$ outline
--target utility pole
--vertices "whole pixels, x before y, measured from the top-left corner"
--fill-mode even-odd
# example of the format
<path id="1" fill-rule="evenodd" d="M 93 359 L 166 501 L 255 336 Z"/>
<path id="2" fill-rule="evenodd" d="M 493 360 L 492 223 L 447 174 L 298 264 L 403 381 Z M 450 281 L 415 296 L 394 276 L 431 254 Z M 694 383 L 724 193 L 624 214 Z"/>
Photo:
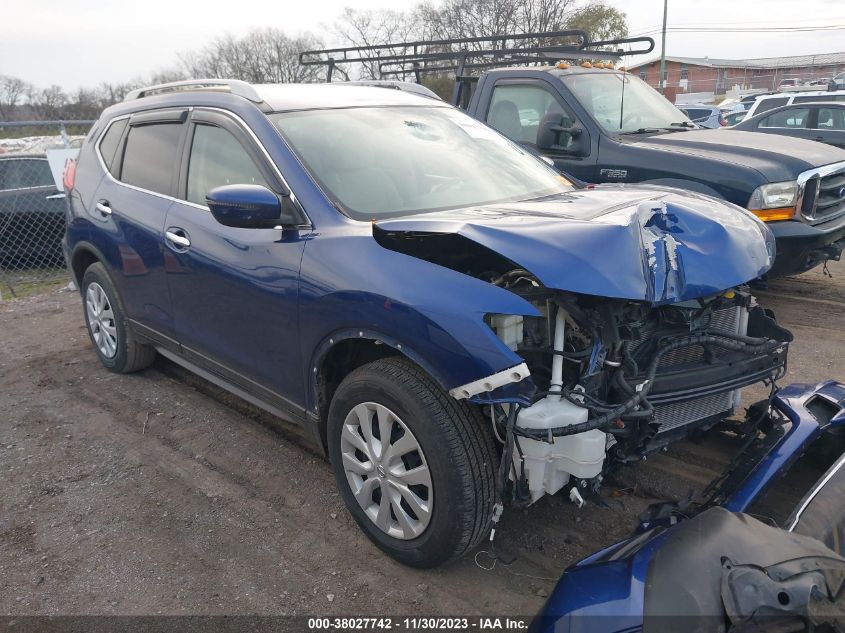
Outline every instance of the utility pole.
<path id="1" fill-rule="evenodd" d="M 663 24 L 662 29 L 661 59 L 660 62 L 660 80 L 659 84 L 661 93 L 665 92 L 666 63 L 665 58 L 666 39 L 667 17 L 668 0 L 664 0 Z"/>

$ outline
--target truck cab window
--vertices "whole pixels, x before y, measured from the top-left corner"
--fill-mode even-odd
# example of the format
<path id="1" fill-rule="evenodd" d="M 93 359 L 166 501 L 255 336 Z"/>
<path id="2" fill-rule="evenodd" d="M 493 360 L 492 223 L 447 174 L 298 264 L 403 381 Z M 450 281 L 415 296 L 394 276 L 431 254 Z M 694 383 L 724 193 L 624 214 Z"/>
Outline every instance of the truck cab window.
<path id="1" fill-rule="evenodd" d="M 492 127 L 514 141 L 535 145 L 540 123 L 545 115 L 551 113 L 566 114 L 560 104 L 550 91 L 537 84 L 503 84 L 494 87 L 486 121 Z M 567 124 L 571 126 L 571 121 Z"/>

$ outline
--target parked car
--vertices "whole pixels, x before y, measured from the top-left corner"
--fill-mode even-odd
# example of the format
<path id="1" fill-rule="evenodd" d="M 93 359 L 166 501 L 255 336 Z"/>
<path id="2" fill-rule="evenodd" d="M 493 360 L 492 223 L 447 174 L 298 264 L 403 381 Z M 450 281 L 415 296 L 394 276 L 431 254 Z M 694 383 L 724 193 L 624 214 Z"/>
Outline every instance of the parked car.
<path id="1" fill-rule="evenodd" d="M 90 133 L 65 184 L 71 192 L 66 245 L 70 266 L 83 298 L 85 323 L 103 367 L 116 372 L 140 371 L 159 353 L 277 415 L 304 425 L 328 454 L 342 498 L 360 527 L 378 547 L 408 565 L 432 566 L 465 553 L 486 537 L 512 471 L 521 503 L 565 489 L 574 500 L 596 488 L 613 463 L 633 461 L 695 430 L 707 429 L 733 412 L 743 386 L 775 380 L 784 372 L 790 334 L 754 301 L 745 283 L 766 274 L 775 255 L 771 230 L 751 213 L 700 194 L 648 185 L 574 187 L 543 160 L 442 101 L 399 90 L 326 84 L 254 86 L 236 81 L 211 80 L 163 85 L 136 91 L 105 111 Z"/>
<path id="2" fill-rule="evenodd" d="M 47 159 L 41 155 L 0 156 L 0 268 L 11 270 L 38 267 L 64 267 L 61 243 L 65 228 L 65 211 L 66 205 L 63 194 L 57 190 Z"/>
<path id="3" fill-rule="evenodd" d="M 815 386 L 794 384 L 780 390 L 770 411 L 754 409 L 753 416 L 767 415 L 753 429 L 763 429 L 710 497 L 701 505 L 665 504 L 651 508 L 632 537 L 601 550 L 567 569 L 530 629 L 535 632 L 588 630 L 597 633 L 632 631 L 697 631 L 704 633 L 730 631 L 840 631 L 845 596 L 845 454 L 833 458 L 831 466 L 794 506 L 783 511 L 771 505 L 762 513 L 759 508 L 780 481 L 787 479 L 801 455 L 839 438 L 845 427 L 845 385 L 831 381 Z"/>
<path id="4" fill-rule="evenodd" d="M 725 125 L 721 109 L 715 106 L 701 105 L 689 105 L 685 104 L 678 107 L 692 122 L 704 128 L 713 129 L 718 128 Z"/>
<path id="5" fill-rule="evenodd" d="M 755 116 L 769 110 L 786 105 L 810 103 L 833 102 L 845 101 L 845 91 L 835 92 L 817 90 L 819 91 L 788 92 L 790 93 L 774 93 L 760 96 L 754 102 L 748 112 L 749 117 Z"/>
<path id="6" fill-rule="evenodd" d="M 734 126 L 738 123 L 743 120 L 747 117 L 747 111 L 737 111 L 739 112 L 734 112 L 724 115 L 725 124 L 729 127 Z"/>
<path id="7" fill-rule="evenodd" d="M 836 75 L 829 81 L 828 86 L 828 91 L 840 91 L 845 90 L 845 72 Z"/>
<path id="8" fill-rule="evenodd" d="M 811 103 L 783 106 L 746 119 L 734 127 L 738 130 L 783 135 L 826 143 L 845 149 L 845 103 L 833 103 Z"/>
<path id="9" fill-rule="evenodd" d="M 829 213 L 817 213 L 816 201 L 804 185 L 808 180 L 824 179 L 827 185 L 845 175 L 845 151 L 805 141 L 723 130 L 718 134 L 697 127 L 662 95 L 634 74 L 585 61 L 577 65 L 562 61 L 553 66 L 519 67 L 526 55 L 551 53 L 546 49 L 521 43 L 520 55 L 513 58 L 514 67 L 503 67 L 512 51 L 503 47 L 503 37 L 454 39 L 435 43 L 448 49 L 422 54 L 412 41 L 381 46 L 305 51 L 299 57 L 303 64 L 326 64 L 328 79 L 334 66 L 357 59 L 387 67 L 405 63 L 404 69 L 421 75 L 429 61 L 441 71 L 444 54 L 462 65 L 468 55 L 479 76 L 456 73 L 452 102 L 529 150 L 549 159 L 562 172 L 589 183 L 644 183 L 674 187 L 718 197 L 750 211 L 768 223 L 776 237 L 777 257 L 768 277 L 800 273 L 840 256 L 845 243 L 845 190 L 838 206 L 830 208 Z M 634 40 L 649 43 L 648 51 L 654 48 L 653 39 L 642 37 Z M 412 61 L 397 62 L 397 51 L 402 51 L 401 57 Z M 568 32 L 574 37 L 587 37 L 583 32 Z M 589 42 L 576 52 L 582 57 Z M 615 42 L 621 47 L 631 41 Z"/>
<path id="10" fill-rule="evenodd" d="M 788 79 L 783 79 L 780 83 L 778 87 L 779 90 L 783 90 L 786 88 L 792 88 L 799 87 L 802 83 L 796 78 L 786 78 Z"/>

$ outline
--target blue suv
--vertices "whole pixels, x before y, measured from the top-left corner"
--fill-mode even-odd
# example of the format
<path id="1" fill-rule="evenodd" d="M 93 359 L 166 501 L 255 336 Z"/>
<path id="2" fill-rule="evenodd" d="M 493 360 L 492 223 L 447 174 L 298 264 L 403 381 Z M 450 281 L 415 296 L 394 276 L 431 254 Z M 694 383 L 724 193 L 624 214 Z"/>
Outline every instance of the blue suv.
<path id="1" fill-rule="evenodd" d="M 773 235 L 756 217 L 726 202 L 683 191 L 636 185 L 575 186 L 533 154 L 442 101 L 388 85 L 251 85 L 236 81 L 201 80 L 141 89 L 105 111 L 87 138 L 71 173 L 65 254 L 83 297 L 85 319 L 95 351 L 107 370 L 124 373 L 145 369 L 158 353 L 276 415 L 306 426 L 328 454 L 343 499 L 359 525 L 379 547 L 407 565 L 432 566 L 464 554 L 484 538 L 501 513 L 503 499 L 525 506 L 560 490 L 578 504 L 598 489 L 608 469 L 644 456 L 692 432 L 712 427 L 733 413 L 744 385 L 773 381 L 784 372 L 789 334 L 754 300 L 745 284 L 765 273 L 773 259 Z"/>

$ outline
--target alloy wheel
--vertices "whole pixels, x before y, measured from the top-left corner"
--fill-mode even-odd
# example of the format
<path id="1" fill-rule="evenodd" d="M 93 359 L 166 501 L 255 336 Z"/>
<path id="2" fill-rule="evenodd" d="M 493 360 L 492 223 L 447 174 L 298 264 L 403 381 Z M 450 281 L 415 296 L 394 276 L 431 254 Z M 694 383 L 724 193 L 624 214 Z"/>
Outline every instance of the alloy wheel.
<path id="1" fill-rule="evenodd" d="M 114 314 L 108 298 L 103 288 L 97 282 L 92 282 L 87 287 L 85 303 L 91 335 L 100 353 L 107 358 L 113 358 L 117 352 L 117 334 Z"/>

